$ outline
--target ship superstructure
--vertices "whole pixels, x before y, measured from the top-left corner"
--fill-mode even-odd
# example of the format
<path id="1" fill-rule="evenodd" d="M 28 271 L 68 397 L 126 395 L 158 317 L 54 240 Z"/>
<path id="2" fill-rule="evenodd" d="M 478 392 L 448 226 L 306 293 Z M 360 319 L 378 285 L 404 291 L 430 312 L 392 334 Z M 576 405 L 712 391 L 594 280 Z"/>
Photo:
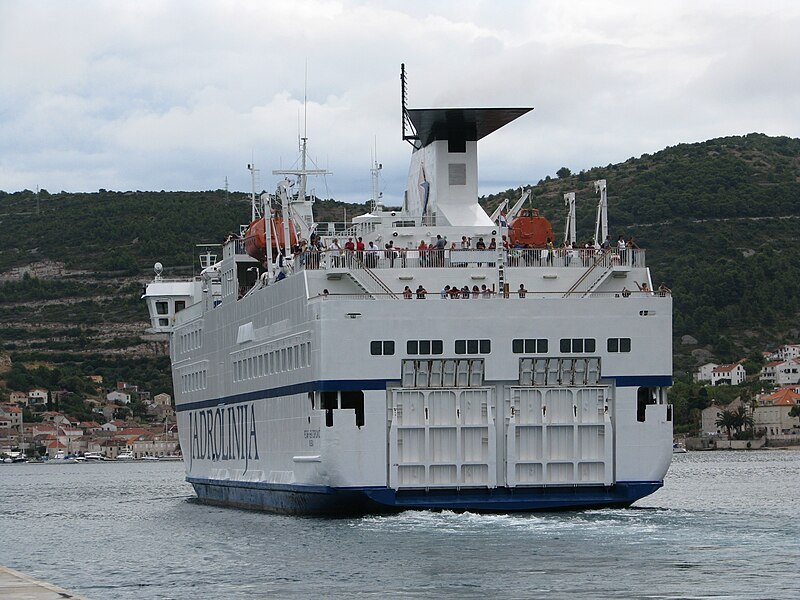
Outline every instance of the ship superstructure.
<path id="1" fill-rule="evenodd" d="M 665 390 L 671 385 L 672 300 L 668 290 L 654 290 L 644 250 L 620 245 L 555 250 L 553 239 L 538 248 L 512 243 L 506 221 L 487 214 L 478 203 L 477 142 L 530 110 L 526 108 L 404 110 L 413 150 L 402 210 L 385 209 L 378 201 L 371 212 L 346 223 L 316 223 L 307 193 L 292 195 L 291 189 L 305 188 L 306 167 L 290 173 L 300 185 L 285 179 L 254 215 L 262 220 L 260 235 L 252 223 L 243 236 L 227 239 L 218 258 L 207 248 L 200 277 L 188 282 L 167 281 L 159 271 L 145 293 L 153 331 L 168 333 L 181 443 L 188 480 L 204 502 L 301 514 L 331 514 L 428 508 L 491 511 L 627 505 L 661 487 L 672 453 L 672 414 Z M 596 237 L 605 232 L 606 181 L 602 181 Z M 264 253 L 253 252 L 254 239 Z"/>

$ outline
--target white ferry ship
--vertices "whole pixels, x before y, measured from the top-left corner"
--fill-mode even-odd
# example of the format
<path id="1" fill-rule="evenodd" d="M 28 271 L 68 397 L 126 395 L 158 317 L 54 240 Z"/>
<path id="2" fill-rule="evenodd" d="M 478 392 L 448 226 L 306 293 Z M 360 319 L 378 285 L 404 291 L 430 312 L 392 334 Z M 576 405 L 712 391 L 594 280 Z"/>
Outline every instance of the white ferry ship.
<path id="1" fill-rule="evenodd" d="M 209 246 L 202 258 L 202 274 L 188 282 L 165 279 L 160 264 L 145 293 L 153 332 L 168 333 L 181 444 L 188 478 L 202 502 L 298 514 L 334 514 L 427 509 L 519 511 L 628 505 L 660 488 L 672 457 L 672 408 L 666 400 L 672 372 L 670 291 L 655 289 L 642 249 L 614 245 L 559 251 L 542 239 L 520 244 L 522 234 L 553 236 L 545 219 L 524 207 L 527 193 L 509 211 L 511 228 L 478 205 L 477 141 L 528 112 L 529 108 L 405 109 L 403 133 L 413 149 L 402 210 L 388 210 L 377 201 L 374 210 L 347 223 L 315 223 L 305 178 L 322 172 L 306 168 L 305 138 L 300 169 L 273 172 L 283 177 L 274 196 L 253 197 L 253 223 L 222 246 L 220 260 Z M 607 240 L 605 181 L 600 181 L 595 240 Z M 564 196 L 570 212 L 564 238 L 574 240 L 574 194 Z M 295 240 L 311 242 L 299 252 Z"/>

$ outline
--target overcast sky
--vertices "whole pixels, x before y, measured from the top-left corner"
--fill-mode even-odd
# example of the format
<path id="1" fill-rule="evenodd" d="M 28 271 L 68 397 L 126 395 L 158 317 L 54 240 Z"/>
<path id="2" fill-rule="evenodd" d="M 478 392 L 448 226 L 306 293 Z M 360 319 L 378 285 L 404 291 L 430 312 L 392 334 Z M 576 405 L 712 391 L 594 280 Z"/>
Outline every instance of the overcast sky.
<path id="1" fill-rule="evenodd" d="M 534 111 L 483 140 L 478 147 L 482 194 L 535 182 L 565 165 L 574 171 L 618 162 L 675 144 L 754 132 L 800 138 L 800 2 L 789 0 L 668 1 L 454 1 L 194 0 L 0 0 L 0 190 L 44 189 L 57 191 L 221 189 L 227 176 L 231 190 L 250 191 L 248 164 L 252 160 L 260 170 L 260 189 L 275 189 L 271 169 L 293 166 L 307 81 L 307 125 L 311 158 L 334 174 L 313 184 L 318 194 L 361 203 L 371 196 L 370 166 L 374 151 L 384 167 L 382 188 L 389 202 L 402 196 L 411 147 L 401 140 L 399 69 L 407 64 L 409 107 L 534 107 Z"/>

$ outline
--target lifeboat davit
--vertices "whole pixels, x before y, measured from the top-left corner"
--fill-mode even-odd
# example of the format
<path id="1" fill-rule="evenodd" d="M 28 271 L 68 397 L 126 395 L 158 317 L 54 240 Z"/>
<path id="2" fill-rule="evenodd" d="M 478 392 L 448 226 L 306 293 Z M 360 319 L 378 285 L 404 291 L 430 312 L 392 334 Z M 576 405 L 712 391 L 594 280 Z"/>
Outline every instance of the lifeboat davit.
<path id="1" fill-rule="evenodd" d="M 540 215 L 538 209 L 522 209 L 516 217 L 509 222 L 509 238 L 512 245 L 518 243 L 532 247 L 545 247 L 548 239 L 555 241 L 551 224 L 546 218 Z"/>
<path id="2" fill-rule="evenodd" d="M 247 254 L 252 257 L 262 262 L 266 260 L 267 255 L 266 251 L 265 218 L 260 218 L 251 222 L 245 231 L 244 238 L 244 247 Z M 273 226 L 271 233 L 272 259 L 277 253 L 278 248 L 285 248 L 283 223 L 281 218 L 276 218 L 272 220 Z M 297 243 L 297 237 L 294 226 L 291 220 L 289 222 L 289 233 L 290 245 L 293 246 Z"/>

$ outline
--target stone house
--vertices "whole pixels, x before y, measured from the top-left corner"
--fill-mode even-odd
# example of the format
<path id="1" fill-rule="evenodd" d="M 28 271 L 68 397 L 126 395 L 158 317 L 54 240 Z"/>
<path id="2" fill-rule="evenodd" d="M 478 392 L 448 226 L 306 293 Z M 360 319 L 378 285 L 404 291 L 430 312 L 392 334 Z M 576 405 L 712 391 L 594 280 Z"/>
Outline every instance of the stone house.
<path id="1" fill-rule="evenodd" d="M 743 403 L 740 397 L 738 397 L 727 405 L 723 405 L 715 403 L 705 409 L 701 413 L 701 435 L 727 435 L 727 431 L 723 428 L 717 426 L 716 422 L 724 410 L 731 412 L 738 410 L 739 406 L 745 406 L 749 414 L 751 410 L 747 404 Z"/>
<path id="2" fill-rule="evenodd" d="M 790 417 L 789 413 L 795 405 L 800 404 L 800 393 L 788 387 L 784 387 L 767 394 L 762 394 L 757 397 L 758 405 L 754 412 L 753 416 L 756 428 L 764 428 L 768 436 L 786 435 L 800 430 L 800 420 L 796 417 Z"/>
<path id="3" fill-rule="evenodd" d="M 15 404 L 9 403 L 0 404 L 0 421 L 4 420 L 8 420 L 8 426 L 18 428 L 22 425 L 22 409 Z"/>

